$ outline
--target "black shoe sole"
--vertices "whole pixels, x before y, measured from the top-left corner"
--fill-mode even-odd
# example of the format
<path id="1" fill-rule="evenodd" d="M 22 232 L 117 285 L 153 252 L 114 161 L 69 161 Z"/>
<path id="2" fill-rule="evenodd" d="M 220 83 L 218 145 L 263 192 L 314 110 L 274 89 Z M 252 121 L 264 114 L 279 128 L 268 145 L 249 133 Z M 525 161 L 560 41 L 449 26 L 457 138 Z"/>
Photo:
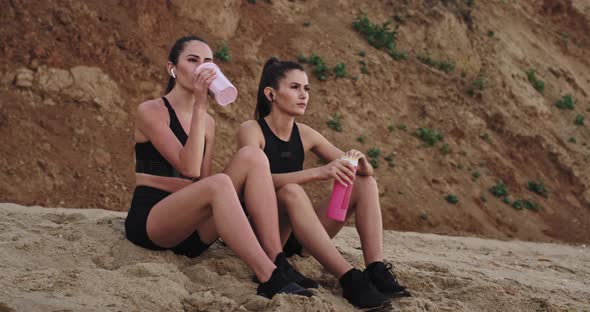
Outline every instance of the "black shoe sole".
<path id="1" fill-rule="evenodd" d="M 359 310 L 364 311 L 370 311 L 374 312 L 383 311 L 389 311 L 392 306 L 391 301 L 386 301 L 381 305 L 376 307 L 366 308 L 359 308 Z"/>
<path id="2" fill-rule="evenodd" d="M 387 297 L 392 299 L 408 297 L 412 297 L 412 295 L 408 290 L 404 290 L 402 291 L 391 293 L 382 293 Z"/>

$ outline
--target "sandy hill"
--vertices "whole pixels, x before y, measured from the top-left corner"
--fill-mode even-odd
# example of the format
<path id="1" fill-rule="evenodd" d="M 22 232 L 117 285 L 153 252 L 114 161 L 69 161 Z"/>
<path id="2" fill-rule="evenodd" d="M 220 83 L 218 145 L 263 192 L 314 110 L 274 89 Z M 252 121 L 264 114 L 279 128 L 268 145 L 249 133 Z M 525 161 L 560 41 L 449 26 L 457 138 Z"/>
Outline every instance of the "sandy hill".
<path id="1" fill-rule="evenodd" d="M 329 70 L 326 81 L 320 81 L 307 63 L 313 89 L 308 114 L 300 120 L 314 126 L 343 149 L 357 148 L 375 155 L 386 228 L 390 229 L 537 241 L 590 242 L 590 134 L 588 130 L 590 77 L 590 4 L 583 0 L 472 1 L 454 0 L 395 1 L 309 0 L 277 1 L 208 0 L 132 1 L 72 1 L 33 2 L 6 0 L 0 13 L 0 138 L 0 201 L 32 205 L 71 207 L 97 207 L 121 211 L 127 210 L 133 183 L 132 127 L 135 107 L 144 100 L 162 95 L 166 77 L 165 66 L 168 49 L 176 38 L 190 33 L 205 37 L 216 51 L 226 43 L 232 60 L 219 63 L 240 90 L 239 100 L 226 109 L 212 104 L 210 110 L 218 124 L 215 170 L 219 172 L 235 150 L 235 129 L 253 114 L 256 87 L 263 62 L 271 55 L 287 59 L 319 55 Z M 383 49 L 374 48 L 351 24 L 363 11 L 372 24 L 392 21 L 390 29 L 397 28 L 396 51 L 406 54 L 406 60 L 395 60 Z M 420 129 L 436 130 L 443 138 L 429 148 L 416 134 Z M 509 195 L 506 199 L 493 196 L 488 190 L 502 180 Z M 573 98 L 571 109 L 560 109 L 554 104 L 568 94 Z M 334 114 L 340 114 L 341 133 L 327 126 Z M 315 198 L 329 194 L 330 182 L 313 189 Z M 331 70 L 339 63 L 345 64 L 346 77 L 337 78 Z M 306 166 L 320 165 L 316 158 L 309 157 Z M 529 181 L 540 194 L 528 190 Z M 424 138 L 437 138 L 431 131 Z"/>

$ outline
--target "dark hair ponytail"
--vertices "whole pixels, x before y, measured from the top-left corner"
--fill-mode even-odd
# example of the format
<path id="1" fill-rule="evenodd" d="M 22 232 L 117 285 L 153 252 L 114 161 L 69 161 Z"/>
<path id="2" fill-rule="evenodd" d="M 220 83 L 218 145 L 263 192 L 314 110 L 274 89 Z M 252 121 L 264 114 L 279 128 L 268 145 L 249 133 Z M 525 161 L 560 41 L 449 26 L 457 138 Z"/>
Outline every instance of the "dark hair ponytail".
<path id="1" fill-rule="evenodd" d="M 271 87 L 276 90 L 278 89 L 280 80 L 285 77 L 286 73 L 295 69 L 304 71 L 303 66 L 298 63 L 290 61 L 281 61 L 274 57 L 270 57 L 266 62 L 263 68 L 259 85 L 257 97 L 257 103 L 254 115 L 256 120 L 263 118 L 270 114 L 271 108 L 271 102 L 266 97 L 263 90 L 267 87 Z"/>
<path id="2" fill-rule="evenodd" d="M 208 44 L 205 40 L 197 36 L 186 36 L 177 40 L 170 50 L 168 58 L 169 61 L 176 65 L 178 64 L 178 59 L 184 48 L 187 43 L 194 40 L 202 42 Z M 175 86 L 175 78 L 170 76 L 166 89 L 165 94 L 169 93 Z"/>

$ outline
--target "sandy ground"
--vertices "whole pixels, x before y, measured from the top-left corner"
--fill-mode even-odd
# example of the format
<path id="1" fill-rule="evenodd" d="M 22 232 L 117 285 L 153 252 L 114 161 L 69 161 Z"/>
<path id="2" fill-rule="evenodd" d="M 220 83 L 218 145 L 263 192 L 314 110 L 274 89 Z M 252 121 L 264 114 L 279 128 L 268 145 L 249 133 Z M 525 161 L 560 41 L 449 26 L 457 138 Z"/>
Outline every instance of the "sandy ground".
<path id="1" fill-rule="evenodd" d="M 312 299 L 280 295 L 271 301 L 255 295 L 255 284 L 250 282 L 251 272 L 229 249 L 217 243 L 199 258 L 190 259 L 167 252 L 154 252 L 141 249 L 125 240 L 123 230 L 125 213 L 94 209 L 75 209 L 27 207 L 7 203 L 0 206 L 0 311 L 333 311 L 355 311 L 341 296 L 337 280 L 325 272 L 315 260 L 295 257 L 292 261 L 303 273 L 318 280 L 322 286 Z M 395 265 L 400 281 L 412 290 L 414 297 L 395 300 L 392 311 L 590 311 L 590 251 L 589 247 L 515 241 L 508 242 L 482 239 L 387 231 L 385 235 L 385 257 Z M 342 254 L 357 267 L 364 267 L 358 238 L 353 228 L 345 228 L 335 241 Z"/>

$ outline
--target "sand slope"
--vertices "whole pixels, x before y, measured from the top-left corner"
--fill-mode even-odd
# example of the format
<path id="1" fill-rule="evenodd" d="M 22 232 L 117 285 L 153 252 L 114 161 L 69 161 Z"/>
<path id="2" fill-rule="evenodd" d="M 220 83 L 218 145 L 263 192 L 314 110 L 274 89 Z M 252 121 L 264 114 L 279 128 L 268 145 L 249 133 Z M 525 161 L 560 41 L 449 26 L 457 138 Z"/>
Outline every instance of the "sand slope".
<path id="1" fill-rule="evenodd" d="M 306 299 L 281 295 L 269 300 L 256 296 L 249 269 L 225 247 L 216 244 L 202 256 L 193 260 L 166 252 L 154 252 L 141 249 L 126 241 L 123 234 L 123 222 L 125 213 L 94 209 L 50 209 L 39 207 L 26 207 L 13 204 L 0 204 L 0 311 L 281 311 L 354 311 L 353 307 L 342 298 L 336 279 L 326 274 L 314 259 L 295 258 L 293 262 L 304 273 L 318 280 L 322 286 L 314 298 Z M 400 280 L 414 291 L 415 297 L 395 301 L 393 311 L 590 311 L 590 249 L 586 247 L 514 241 L 508 242 L 389 231 L 385 233 L 385 256 L 395 264 Z M 346 228 L 335 241 L 341 251 L 354 265 L 362 267 L 360 244 L 354 229 Z"/>

